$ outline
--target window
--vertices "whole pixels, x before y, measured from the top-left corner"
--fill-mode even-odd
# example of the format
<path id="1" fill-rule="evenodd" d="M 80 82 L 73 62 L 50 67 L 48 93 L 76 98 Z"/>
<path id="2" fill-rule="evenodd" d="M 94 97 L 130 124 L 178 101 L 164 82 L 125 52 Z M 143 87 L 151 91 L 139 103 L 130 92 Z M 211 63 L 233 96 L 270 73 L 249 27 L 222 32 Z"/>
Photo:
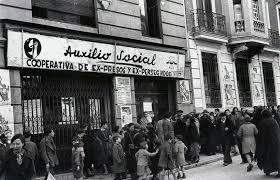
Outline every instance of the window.
<path id="1" fill-rule="evenodd" d="M 246 60 L 242 59 L 237 59 L 235 65 L 236 63 L 237 84 L 238 83 L 239 96 L 240 106 L 243 107 L 250 107 L 252 106 L 251 93 L 249 76 L 248 67 L 248 63 Z"/>
<path id="2" fill-rule="evenodd" d="M 258 0 L 252 0 L 252 5 L 253 19 L 260 21 L 262 21 L 261 13 L 260 9 L 259 2 Z"/>
<path id="3" fill-rule="evenodd" d="M 263 68 L 264 81 L 265 87 L 266 97 L 268 107 L 269 106 L 276 106 L 276 99 L 275 90 L 274 79 L 272 63 L 263 62 L 262 64 Z"/>
<path id="4" fill-rule="evenodd" d="M 243 18 L 242 5 L 241 0 L 235 0 L 233 1 L 234 13 L 234 19 L 237 20 L 242 20 Z"/>
<path id="5" fill-rule="evenodd" d="M 47 19 L 57 21 L 88 26 L 94 27 L 96 26 L 94 6 L 94 0 L 32 0 L 32 16 L 34 17 Z"/>
<path id="6" fill-rule="evenodd" d="M 217 55 L 215 54 L 208 53 L 202 52 L 203 73 L 204 79 L 205 93 L 206 103 L 206 107 L 209 108 L 215 108 L 222 107 L 221 100 L 220 84 L 219 79 L 219 74 L 217 60 Z"/>
<path id="7" fill-rule="evenodd" d="M 160 1 L 158 0 L 139 0 L 140 11 L 141 15 L 141 23 L 142 33 L 144 36 L 148 36 L 152 37 L 161 38 L 160 18 L 160 8 L 159 10 L 160 5 Z"/>

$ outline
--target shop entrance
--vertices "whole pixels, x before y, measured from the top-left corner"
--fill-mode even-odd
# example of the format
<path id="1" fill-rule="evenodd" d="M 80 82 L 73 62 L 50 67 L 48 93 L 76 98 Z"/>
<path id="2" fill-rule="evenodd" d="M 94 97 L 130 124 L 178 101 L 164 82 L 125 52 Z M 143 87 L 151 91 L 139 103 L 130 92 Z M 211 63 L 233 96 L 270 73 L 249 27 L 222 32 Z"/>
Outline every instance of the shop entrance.
<path id="1" fill-rule="evenodd" d="M 71 141 L 75 130 L 84 125 L 92 124 L 93 128 L 97 129 L 100 128 L 102 121 L 107 121 L 110 125 L 112 120 L 111 111 L 111 105 L 110 101 L 111 97 L 110 90 L 112 81 L 110 77 L 93 75 L 84 73 L 75 73 L 47 71 L 42 72 L 38 71 L 23 70 L 21 73 L 22 87 L 22 101 L 23 125 L 25 129 L 30 129 L 33 135 L 33 139 L 38 145 L 43 136 L 43 131 L 45 127 L 52 127 L 55 131 L 55 142 L 57 146 L 57 153 L 60 163 L 60 164 L 57 170 L 60 172 L 64 172 L 71 169 Z"/>
<path id="2" fill-rule="evenodd" d="M 140 79 L 136 79 L 135 77 L 135 94 L 136 102 L 137 118 L 138 120 L 142 117 L 146 107 L 147 108 L 150 109 L 149 105 L 150 106 L 151 106 L 153 113 L 154 111 L 154 116 L 155 120 L 157 120 L 161 119 L 164 112 L 169 112 L 174 113 L 176 109 L 176 100 L 175 102 L 176 94 L 176 81 L 171 79 L 172 80 L 162 80 Z M 146 102 L 146 106 L 144 105 Z"/>

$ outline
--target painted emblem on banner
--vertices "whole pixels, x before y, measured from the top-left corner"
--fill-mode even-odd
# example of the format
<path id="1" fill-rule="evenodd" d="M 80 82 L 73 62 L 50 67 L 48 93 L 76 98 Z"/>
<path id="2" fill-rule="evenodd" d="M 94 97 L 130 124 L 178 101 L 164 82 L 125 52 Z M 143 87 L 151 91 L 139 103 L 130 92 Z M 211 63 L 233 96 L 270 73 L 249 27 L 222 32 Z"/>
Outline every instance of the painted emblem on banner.
<path id="1" fill-rule="evenodd" d="M 6 105 L 11 104 L 11 100 L 10 85 L 9 70 L 0 69 L 0 106 L 2 105 Z"/>
<path id="2" fill-rule="evenodd" d="M 181 80 L 179 81 L 180 85 L 180 94 L 182 102 L 183 103 L 189 103 L 191 102 L 190 91 L 189 81 L 187 80 Z"/>
<path id="3" fill-rule="evenodd" d="M 0 109 L 0 134 L 4 134 L 8 137 L 9 141 L 12 137 L 14 133 L 14 125 L 13 110 L 12 106 L 8 105 L 10 106 L 2 106 Z"/>
<path id="4" fill-rule="evenodd" d="M 26 40 L 24 44 L 24 49 L 25 53 L 28 58 L 33 59 L 37 57 L 40 53 L 42 48 L 41 44 L 39 40 L 35 38 L 30 38 Z"/>
<path id="5" fill-rule="evenodd" d="M 234 105 L 234 96 L 232 84 L 225 84 L 225 89 L 226 103 L 228 105 Z"/>

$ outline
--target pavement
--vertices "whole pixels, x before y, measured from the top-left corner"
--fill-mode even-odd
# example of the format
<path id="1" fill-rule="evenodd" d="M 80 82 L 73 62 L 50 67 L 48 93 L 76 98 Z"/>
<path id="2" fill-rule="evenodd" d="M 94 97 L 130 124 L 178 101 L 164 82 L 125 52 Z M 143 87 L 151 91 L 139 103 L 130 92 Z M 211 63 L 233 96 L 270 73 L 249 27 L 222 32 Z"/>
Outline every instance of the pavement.
<path id="1" fill-rule="evenodd" d="M 255 163 L 252 172 L 247 172 L 247 168 L 248 164 L 240 164 L 241 160 L 240 161 L 240 156 L 235 156 L 237 157 L 233 157 L 233 162 L 232 164 L 225 167 L 222 165 L 224 161 L 219 161 L 195 168 L 190 169 L 186 171 L 186 179 L 189 180 L 268 180 L 277 179 L 273 177 L 278 173 L 270 174 L 273 175 L 268 177 L 264 175 L 264 174 L 257 166 Z"/>
<path id="2" fill-rule="evenodd" d="M 222 154 L 218 154 L 211 156 L 207 156 L 202 154 L 201 156 L 200 154 L 200 161 L 197 163 L 185 166 L 184 168 L 187 173 L 189 170 L 194 168 L 195 169 L 199 167 L 219 161 L 220 161 L 223 159 L 223 155 Z M 110 174 L 108 175 L 96 175 L 90 178 L 87 179 L 89 180 L 114 180 L 114 174 Z M 72 173 L 67 173 L 63 174 L 55 175 L 55 179 L 58 180 L 72 180 L 73 178 L 73 177 Z M 41 177 L 39 177 L 35 179 L 38 180 L 42 180 L 45 178 Z M 130 180 L 129 176 L 126 180 Z"/>

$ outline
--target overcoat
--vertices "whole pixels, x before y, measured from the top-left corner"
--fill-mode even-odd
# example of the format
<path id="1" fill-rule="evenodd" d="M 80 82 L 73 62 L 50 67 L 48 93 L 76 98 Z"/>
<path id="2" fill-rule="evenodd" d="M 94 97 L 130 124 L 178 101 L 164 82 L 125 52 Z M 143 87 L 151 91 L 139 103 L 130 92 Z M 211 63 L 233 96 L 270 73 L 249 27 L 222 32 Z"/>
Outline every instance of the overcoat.
<path id="1" fill-rule="evenodd" d="M 113 146 L 113 169 L 114 173 L 122 173 L 126 172 L 126 165 L 125 161 L 126 163 L 124 152 L 121 144 L 119 144 L 115 143 Z"/>
<path id="2" fill-rule="evenodd" d="M 45 163 L 45 164 L 49 163 L 51 167 L 54 167 L 58 165 L 59 163 L 58 158 L 56 152 L 56 145 L 55 145 L 52 137 L 45 136 L 41 141 L 40 144 L 40 150 L 41 156 Z"/>
<path id="3" fill-rule="evenodd" d="M 247 122 L 240 126 L 240 127 L 237 133 L 238 136 L 240 137 L 242 145 L 242 154 L 246 154 L 251 152 L 251 153 L 255 154 L 256 146 L 256 142 L 255 138 L 258 132 L 258 131 L 255 125 L 249 122 Z"/>

